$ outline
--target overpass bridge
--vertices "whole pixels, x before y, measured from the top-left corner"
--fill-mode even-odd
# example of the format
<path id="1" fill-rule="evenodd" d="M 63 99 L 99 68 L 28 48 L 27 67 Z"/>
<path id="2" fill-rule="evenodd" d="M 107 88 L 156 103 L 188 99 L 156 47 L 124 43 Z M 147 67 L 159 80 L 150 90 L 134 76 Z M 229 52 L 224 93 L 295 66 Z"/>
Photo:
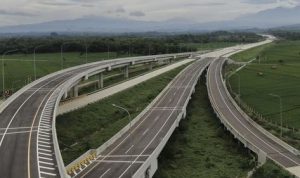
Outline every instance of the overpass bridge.
<path id="1" fill-rule="evenodd" d="M 170 60 L 179 57 L 189 57 L 192 53 L 181 53 L 179 54 L 173 54 L 150 56 L 127 58 L 104 61 L 92 63 L 71 68 L 48 75 L 26 86 L 10 97 L 5 102 L 0 105 L 0 176 L 9 178 L 32 177 L 68 177 L 61 155 L 57 139 L 55 125 L 55 119 L 59 102 L 62 98 L 66 98 L 69 90 L 74 90 L 79 82 L 87 79 L 93 75 L 100 75 L 99 80 L 101 81 L 102 72 L 111 70 L 115 68 L 124 68 L 124 75 L 128 77 L 128 66 L 143 63 L 151 63 L 163 60 Z"/>

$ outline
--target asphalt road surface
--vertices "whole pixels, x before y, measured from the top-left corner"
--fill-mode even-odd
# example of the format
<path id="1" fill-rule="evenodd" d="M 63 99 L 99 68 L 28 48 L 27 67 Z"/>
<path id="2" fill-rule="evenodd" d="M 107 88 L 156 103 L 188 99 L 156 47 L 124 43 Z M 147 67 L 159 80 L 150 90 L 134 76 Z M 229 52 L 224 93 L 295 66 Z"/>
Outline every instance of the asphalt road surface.
<path id="1" fill-rule="evenodd" d="M 185 101 L 189 98 L 189 93 L 193 90 L 192 85 L 198 78 L 200 72 L 210 63 L 211 59 L 206 59 L 197 61 L 188 67 L 172 82 L 170 87 L 164 92 L 158 100 L 141 118 L 137 123 L 133 125 L 129 131 L 125 133 L 115 142 L 111 146 L 104 150 L 98 158 L 81 172 L 75 176 L 78 178 L 83 178 L 81 177 L 92 178 L 98 177 L 105 178 L 116 178 L 121 177 L 125 178 L 130 177 L 135 173 L 144 162 L 153 152 L 157 147 L 175 121 L 180 112 L 183 108 Z"/>
<path id="2" fill-rule="evenodd" d="M 258 148 L 267 154 L 267 157 L 276 162 L 280 165 L 286 168 L 294 167 L 300 165 L 300 160 L 297 156 L 290 152 L 279 144 L 268 137 L 263 133 L 257 129 L 251 124 L 247 120 L 234 106 L 228 97 L 224 86 L 222 83 L 222 78 L 220 74 L 222 67 L 223 58 L 218 58 L 212 62 L 209 68 L 207 76 L 208 76 L 208 91 L 211 97 L 210 99 L 213 107 L 220 112 L 229 123 L 234 128 L 245 137 L 247 141 L 253 144 Z"/>

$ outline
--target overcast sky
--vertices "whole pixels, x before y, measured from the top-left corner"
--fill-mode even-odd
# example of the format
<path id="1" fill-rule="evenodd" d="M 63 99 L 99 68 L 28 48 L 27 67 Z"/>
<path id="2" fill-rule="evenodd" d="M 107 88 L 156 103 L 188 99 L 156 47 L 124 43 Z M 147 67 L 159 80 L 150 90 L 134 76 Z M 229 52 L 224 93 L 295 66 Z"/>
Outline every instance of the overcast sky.
<path id="1" fill-rule="evenodd" d="M 255 13 L 259 11 L 279 7 L 293 7 L 300 4 L 300 0 L 1 0 L 0 13 L 0 26 L 15 25 L 42 22 L 56 20 L 73 19 L 91 16 L 98 16 L 119 17 L 147 21 L 159 21 L 173 19 L 183 19 L 200 22 L 207 22 L 212 21 L 233 19 L 242 15 L 250 13 Z"/>

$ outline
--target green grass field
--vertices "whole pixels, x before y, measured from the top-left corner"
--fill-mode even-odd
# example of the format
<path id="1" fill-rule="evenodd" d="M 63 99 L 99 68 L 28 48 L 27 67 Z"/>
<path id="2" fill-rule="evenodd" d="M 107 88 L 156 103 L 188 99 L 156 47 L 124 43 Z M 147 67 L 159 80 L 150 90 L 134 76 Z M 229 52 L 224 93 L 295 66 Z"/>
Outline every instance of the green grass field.
<path id="1" fill-rule="evenodd" d="M 5 62 L 5 89 L 7 90 L 9 89 L 15 92 L 18 89 L 29 83 L 34 80 L 34 71 L 33 54 L 16 54 L 14 55 L 9 55 L 4 58 Z M 36 62 L 37 78 L 39 78 L 56 71 L 61 70 L 62 66 L 61 54 L 59 53 L 46 53 L 40 54 L 36 53 Z M 85 53 L 73 52 L 63 53 L 63 68 L 66 68 L 86 63 Z M 208 43 L 204 44 L 191 44 L 191 46 L 197 46 L 198 50 L 203 50 L 221 48 L 229 46 L 235 45 L 235 43 Z M 88 58 L 87 62 L 92 62 L 104 60 L 108 59 L 108 53 L 88 53 Z M 128 54 L 118 54 L 115 52 L 109 52 L 109 59 L 124 57 L 128 57 Z M 2 80 L 2 67 L 0 67 L 0 79 Z M 0 83 L 0 91 L 2 91 L 2 81 Z M 137 54 L 131 54 L 131 56 L 137 56 Z"/>
<path id="2" fill-rule="evenodd" d="M 23 55 L 17 54 L 15 55 L 10 55 L 5 57 L 5 83 L 6 89 L 11 89 L 15 90 L 34 80 L 34 69 L 33 56 L 32 54 L 28 55 Z M 48 74 L 52 73 L 61 69 L 61 57 L 60 53 L 47 53 L 43 54 L 36 54 L 36 61 L 37 79 Z M 63 53 L 63 68 L 66 68 L 86 63 L 85 53 L 83 54 L 72 52 L 74 53 Z M 104 60 L 108 59 L 108 53 L 89 53 L 87 62 L 92 62 Z M 117 57 L 116 53 L 110 53 L 110 58 L 115 58 Z M 1 81 L 2 79 L 2 67 L 0 68 L 1 76 Z M 126 55 L 118 55 L 118 57 L 126 57 Z M 2 81 L 0 86 L 2 91 Z"/>
<path id="3" fill-rule="evenodd" d="M 159 158 L 159 168 L 154 177 L 157 178 L 173 178 L 177 177 L 198 178 L 219 178 L 246 177 L 248 171 L 249 171 L 254 167 L 253 165 L 252 158 L 248 151 L 242 145 L 238 145 L 237 141 L 233 139 L 232 135 L 224 130 L 224 128 L 218 118 L 215 116 L 210 104 L 207 94 L 207 90 L 204 82 L 203 81 L 197 85 L 196 90 L 188 106 L 186 119 L 181 121 L 179 126 L 174 133 L 161 154 Z"/>
<path id="4" fill-rule="evenodd" d="M 261 64 L 251 64 L 239 72 L 241 79 L 241 96 L 242 100 L 259 112 L 265 117 L 274 121 L 279 122 L 280 120 L 280 110 L 279 99 L 271 96 L 268 94 L 274 94 L 282 96 L 283 110 L 283 124 L 300 129 L 300 122 L 299 118 L 300 112 L 300 70 L 300 41 L 293 42 L 283 41 L 276 44 L 273 44 L 258 53 L 261 57 Z M 236 94 L 238 91 L 238 78 L 235 74 L 230 80 L 231 87 Z M 240 53 L 239 56 L 243 55 L 247 56 L 248 52 Z M 262 76 L 257 74 L 262 72 Z"/>
<path id="5" fill-rule="evenodd" d="M 228 42 L 212 42 L 210 43 L 191 43 L 187 44 L 191 47 L 196 48 L 199 50 L 211 50 L 216 49 L 223 48 L 231 46 L 238 45 L 238 43 Z"/>
<path id="6" fill-rule="evenodd" d="M 119 93 L 93 104 L 88 105 L 84 108 L 65 114 L 57 117 L 57 127 L 58 137 L 63 158 L 66 164 L 69 163 L 91 148 L 97 148 L 125 126 L 128 122 L 127 114 L 116 109 L 111 104 L 116 104 L 128 108 L 133 118 L 139 114 L 161 91 L 185 66 L 181 66 L 171 71 L 149 80 L 134 87 Z"/>

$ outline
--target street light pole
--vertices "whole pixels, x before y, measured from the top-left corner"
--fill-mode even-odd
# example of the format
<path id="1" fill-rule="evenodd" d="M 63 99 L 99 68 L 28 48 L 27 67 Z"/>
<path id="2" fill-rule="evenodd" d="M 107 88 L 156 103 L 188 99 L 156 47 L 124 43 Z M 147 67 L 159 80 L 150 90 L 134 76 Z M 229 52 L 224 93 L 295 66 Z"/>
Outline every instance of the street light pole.
<path id="1" fill-rule="evenodd" d="M 44 45 L 38 45 L 40 46 L 36 46 L 34 49 L 34 79 L 35 81 L 37 77 L 36 70 L 36 50 L 41 47 L 46 46 Z"/>
<path id="2" fill-rule="evenodd" d="M 17 51 L 19 50 L 12 50 L 4 52 L 4 54 L 3 54 L 1 59 L 2 61 L 2 89 L 3 91 L 2 90 L 3 94 L 3 98 L 5 98 L 5 72 L 4 59 L 5 55 L 6 55 L 13 52 Z"/>
<path id="3" fill-rule="evenodd" d="M 72 42 L 64 42 L 66 43 L 62 43 L 61 46 L 61 68 L 62 70 L 64 66 L 63 59 L 63 49 L 64 45 L 68 44 L 72 44 Z"/>
<path id="4" fill-rule="evenodd" d="M 131 140 L 130 141 L 132 146 L 133 146 L 133 142 L 132 138 L 133 140 L 132 135 L 132 120 L 131 116 L 129 112 L 126 108 L 119 106 L 115 104 L 112 104 L 112 106 L 122 110 L 126 112 L 128 114 L 129 118 L 129 128 L 130 132 L 129 133 L 129 137 Z M 133 163 L 133 156 L 132 154 L 131 167 Z"/>
<path id="5" fill-rule="evenodd" d="M 240 74 L 236 73 L 235 73 L 238 77 L 239 81 L 238 79 L 238 84 L 239 98 L 239 102 L 241 105 L 241 79 Z"/>
<path id="6" fill-rule="evenodd" d="M 282 101 L 282 97 L 280 95 L 270 94 L 269 95 L 274 97 L 279 98 L 280 104 L 280 118 L 281 122 L 280 120 L 281 124 L 281 129 L 280 136 L 282 139 L 283 127 L 283 115 L 282 111 L 283 113 L 282 109 L 283 111 Z"/>

